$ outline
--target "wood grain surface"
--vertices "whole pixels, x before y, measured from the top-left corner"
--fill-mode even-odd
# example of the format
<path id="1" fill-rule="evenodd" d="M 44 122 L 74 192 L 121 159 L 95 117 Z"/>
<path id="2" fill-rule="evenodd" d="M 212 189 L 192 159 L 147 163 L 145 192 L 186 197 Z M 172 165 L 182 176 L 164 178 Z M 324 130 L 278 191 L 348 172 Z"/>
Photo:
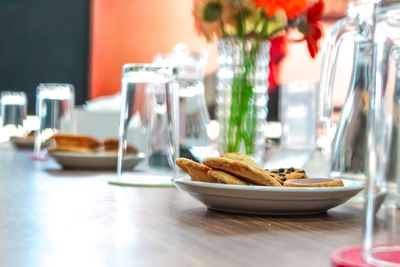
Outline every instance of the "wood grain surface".
<path id="1" fill-rule="evenodd" d="M 54 161 L 34 162 L 29 159 L 30 153 L 3 149 L 0 153 L 0 266 L 184 266 L 330 266 L 330 256 L 333 251 L 344 246 L 361 244 L 362 208 L 357 203 L 343 205 L 324 214 L 308 216 L 252 216 L 211 211 L 185 193 L 175 188 L 142 188 L 112 186 L 107 183 L 107 177 L 97 175 L 98 173 L 78 171 L 63 171 Z"/>

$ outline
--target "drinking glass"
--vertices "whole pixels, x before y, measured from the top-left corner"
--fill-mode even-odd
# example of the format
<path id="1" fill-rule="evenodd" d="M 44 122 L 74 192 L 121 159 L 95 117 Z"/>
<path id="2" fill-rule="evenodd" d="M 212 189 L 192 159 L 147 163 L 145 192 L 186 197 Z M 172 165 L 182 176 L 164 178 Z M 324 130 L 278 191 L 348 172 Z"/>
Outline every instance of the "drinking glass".
<path id="1" fill-rule="evenodd" d="M 42 83 L 37 87 L 36 100 L 36 114 L 39 120 L 39 128 L 35 135 L 34 150 L 34 159 L 43 159 L 44 157 L 43 144 L 53 135 L 58 132 L 69 133 L 75 132 L 75 124 L 74 107 L 75 97 L 74 88 L 71 84 L 51 83 Z"/>
<path id="2" fill-rule="evenodd" d="M 282 85 L 280 93 L 280 118 L 282 125 L 281 147 L 284 149 L 307 150 L 312 150 L 316 145 L 316 135 L 317 91 L 318 83 L 313 81 L 300 81 L 284 84 Z"/>
<path id="3" fill-rule="evenodd" d="M 367 262 L 377 266 L 400 266 L 400 220 L 399 211 L 396 207 L 395 203 L 400 177 L 400 166 L 398 162 L 400 149 L 400 5 L 379 17 L 375 17 L 376 29 L 372 27 L 374 35 L 374 60 L 372 82 L 373 86 L 371 93 L 370 109 L 368 115 L 368 138 L 367 179 L 363 249 L 363 255 Z"/>
<path id="4" fill-rule="evenodd" d="M 25 92 L 9 91 L 3 91 L 0 95 L 0 104 L 1 124 L 0 141 L 7 141 L 10 137 L 14 136 L 18 136 L 20 137 L 26 135 L 26 130 L 24 126 L 27 114 L 27 98 Z"/>
<path id="5" fill-rule="evenodd" d="M 173 78 L 173 72 L 172 68 L 150 64 L 127 64 L 123 66 L 121 97 L 121 107 L 120 120 L 118 165 L 117 169 L 118 181 L 124 183 L 163 185 L 170 184 L 170 177 L 176 173 L 175 160 L 179 155 L 178 147 L 179 143 L 178 112 L 178 96 L 177 85 Z M 131 157 L 143 157 L 144 159 L 141 165 L 134 169 L 127 167 Z M 130 145 L 136 147 L 139 152 L 137 156 L 130 154 L 129 149 Z"/>

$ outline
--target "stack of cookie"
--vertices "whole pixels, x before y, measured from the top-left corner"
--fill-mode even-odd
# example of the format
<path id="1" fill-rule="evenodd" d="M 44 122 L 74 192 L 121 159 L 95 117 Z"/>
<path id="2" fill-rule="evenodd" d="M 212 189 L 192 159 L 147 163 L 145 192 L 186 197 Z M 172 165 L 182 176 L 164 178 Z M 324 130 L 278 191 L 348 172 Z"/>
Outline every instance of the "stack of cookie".
<path id="1" fill-rule="evenodd" d="M 255 162 L 251 158 L 244 154 L 238 153 L 225 153 L 218 157 L 211 157 L 203 159 L 203 164 L 200 164 L 185 158 L 180 158 L 176 160 L 176 164 L 185 172 L 190 175 L 193 181 L 209 182 L 230 184 L 243 185 L 281 186 L 284 185 L 285 181 L 296 179 L 303 179 L 308 178 L 304 170 L 292 168 L 284 168 L 269 170 L 264 170 Z"/>
<path id="2" fill-rule="evenodd" d="M 180 158 L 176 160 L 176 164 L 186 173 L 190 175 L 193 181 L 229 184 L 238 185 L 280 186 L 303 187 L 315 187 L 338 186 L 343 186 L 341 179 L 323 179 L 313 178 L 309 179 L 304 170 L 291 167 L 289 168 L 281 168 L 269 170 L 264 170 L 255 162 L 251 158 L 244 154 L 238 153 L 225 153 L 218 157 L 213 157 L 205 158 L 201 164 L 185 158 Z"/>

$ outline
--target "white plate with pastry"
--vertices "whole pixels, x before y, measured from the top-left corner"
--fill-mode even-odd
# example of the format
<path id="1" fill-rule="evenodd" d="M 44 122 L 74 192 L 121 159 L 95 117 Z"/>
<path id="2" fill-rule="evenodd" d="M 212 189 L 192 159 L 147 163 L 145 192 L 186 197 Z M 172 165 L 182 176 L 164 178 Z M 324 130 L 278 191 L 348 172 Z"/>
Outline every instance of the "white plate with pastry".
<path id="1" fill-rule="evenodd" d="M 10 141 L 14 146 L 15 148 L 20 149 L 31 149 L 31 151 L 34 147 L 34 136 L 32 135 L 28 136 L 22 137 L 10 137 Z M 48 144 L 48 142 L 46 142 L 41 145 L 45 148 Z"/>
<path id="2" fill-rule="evenodd" d="M 118 154 L 119 140 L 116 138 L 108 138 L 101 141 L 91 136 L 72 134 L 65 134 L 59 133 L 52 136 L 50 139 L 56 145 L 47 148 L 48 154 L 58 162 L 63 168 L 72 169 L 99 170 L 116 170 L 118 161 Z M 132 169 L 144 159 L 145 157 L 143 153 L 138 153 L 137 148 L 129 144 L 128 143 L 127 150 L 128 155 L 124 157 L 122 169 Z"/>
<path id="3" fill-rule="evenodd" d="M 362 183 L 356 181 L 341 179 L 344 186 L 336 187 L 298 187 L 276 186 L 235 185 L 228 184 L 192 181 L 190 176 L 185 174 L 177 177 L 172 178 L 172 182 L 180 189 L 188 193 L 203 204 L 209 209 L 228 212 L 251 214 L 272 215 L 299 215 L 323 213 L 330 209 L 342 204 L 358 194 L 364 187 Z"/>
<path id="4" fill-rule="evenodd" d="M 16 148 L 21 149 L 33 149 L 34 145 L 34 136 L 28 136 L 26 137 L 10 137 L 10 140 L 11 142 Z"/>

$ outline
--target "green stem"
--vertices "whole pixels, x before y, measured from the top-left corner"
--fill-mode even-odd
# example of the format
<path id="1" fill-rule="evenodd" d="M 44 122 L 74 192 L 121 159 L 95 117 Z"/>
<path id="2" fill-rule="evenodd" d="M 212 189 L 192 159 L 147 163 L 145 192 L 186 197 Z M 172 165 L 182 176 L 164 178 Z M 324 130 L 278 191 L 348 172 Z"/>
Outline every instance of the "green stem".
<path id="1" fill-rule="evenodd" d="M 226 37 L 227 35 L 227 34 L 224 28 L 224 24 L 222 19 L 221 17 L 219 21 L 223 37 Z"/>
<path id="2" fill-rule="evenodd" d="M 228 132 L 228 143 L 227 147 L 229 152 L 239 152 L 242 142 L 244 146 L 247 154 L 254 154 L 254 140 L 256 132 L 256 115 L 257 110 L 255 101 L 254 100 L 254 85 L 252 79 L 255 77 L 249 76 L 255 72 L 255 67 L 257 54 L 259 47 L 259 41 L 251 47 L 250 51 L 246 51 L 246 40 L 243 38 L 242 49 L 242 55 L 243 63 L 242 61 L 243 72 L 234 75 L 232 85 L 230 114 Z"/>
<path id="3" fill-rule="evenodd" d="M 245 113 L 246 119 L 246 130 L 244 133 L 244 138 L 243 138 L 245 145 L 245 149 L 247 154 L 254 154 L 254 144 L 256 133 L 256 118 L 257 108 L 256 103 L 254 98 L 255 92 L 255 85 L 250 80 L 246 80 L 248 81 L 247 90 L 249 93 L 247 100 L 247 112 Z M 248 67 L 248 72 L 255 74 L 256 70 L 255 68 L 258 50 L 259 50 L 259 42 L 257 42 L 251 50 L 249 54 Z"/>
<path id="4" fill-rule="evenodd" d="M 240 113 L 237 108 L 236 103 L 240 103 L 240 78 L 236 76 L 234 76 L 232 84 L 230 113 L 228 131 L 228 135 L 227 137 L 228 143 L 227 147 L 228 151 L 226 152 L 238 152 L 239 148 L 236 141 L 238 138 L 238 130 L 237 123 L 239 119 L 239 115 Z"/>

